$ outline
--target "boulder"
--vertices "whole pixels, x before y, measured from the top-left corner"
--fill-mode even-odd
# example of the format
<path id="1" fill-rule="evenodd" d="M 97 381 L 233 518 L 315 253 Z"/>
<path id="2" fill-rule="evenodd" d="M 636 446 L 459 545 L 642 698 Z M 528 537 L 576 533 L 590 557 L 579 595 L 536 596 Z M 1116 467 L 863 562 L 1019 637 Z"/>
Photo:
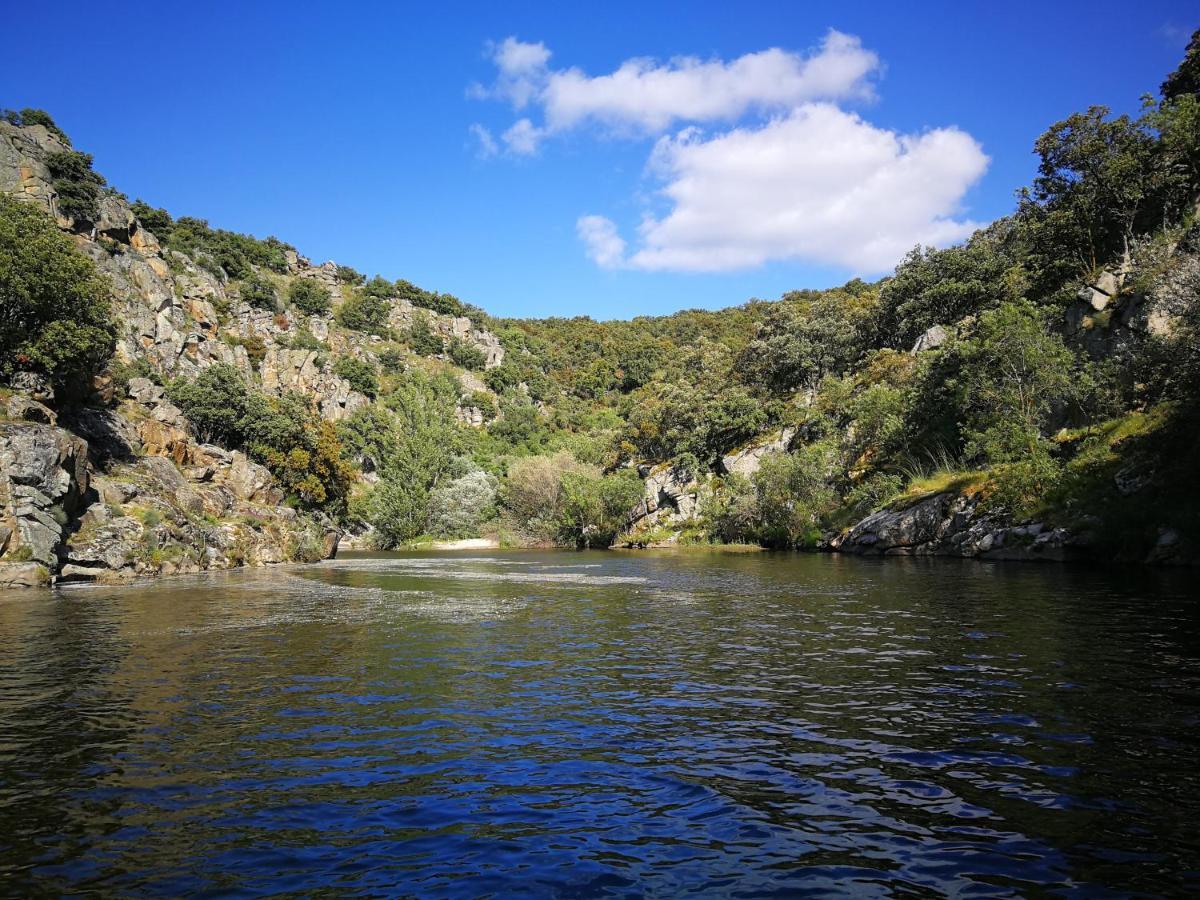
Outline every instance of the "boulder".
<path id="1" fill-rule="evenodd" d="M 934 325 L 919 336 L 909 353 L 914 354 L 939 348 L 945 344 L 950 338 L 950 332 L 944 327 L 940 325 Z"/>
<path id="2" fill-rule="evenodd" d="M 739 474 L 750 478 L 759 468 L 763 457 L 770 453 L 787 451 L 796 434 L 796 429 L 789 426 L 759 442 L 725 455 L 720 462 L 721 471 L 725 474 Z"/>
<path id="3" fill-rule="evenodd" d="M 49 585 L 51 578 L 49 570 L 44 565 L 34 562 L 12 563 L 0 563 L 0 588 L 19 588 L 40 587 Z"/>

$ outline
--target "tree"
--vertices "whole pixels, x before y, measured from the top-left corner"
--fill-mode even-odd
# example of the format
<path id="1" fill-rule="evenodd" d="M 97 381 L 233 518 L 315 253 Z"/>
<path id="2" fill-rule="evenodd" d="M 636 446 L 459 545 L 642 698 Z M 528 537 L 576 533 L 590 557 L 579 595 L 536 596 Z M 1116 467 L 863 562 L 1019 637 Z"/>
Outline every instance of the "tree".
<path id="1" fill-rule="evenodd" d="M 1200 28 L 1192 34 L 1183 60 L 1161 85 L 1160 92 L 1164 100 L 1172 100 L 1188 94 L 1196 95 L 1200 93 Z"/>
<path id="2" fill-rule="evenodd" d="M 627 523 L 630 512 L 644 494 L 644 485 L 634 472 L 626 469 L 609 476 L 603 476 L 590 472 L 566 472 L 561 479 L 557 530 L 558 540 L 562 543 L 583 548 L 608 548 Z"/>
<path id="3" fill-rule="evenodd" d="M 57 195 L 57 208 L 60 213 L 77 221 L 95 222 L 99 217 L 99 200 L 101 188 L 106 184 L 104 178 L 92 170 L 93 156 L 73 150 L 65 150 L 48 154 L 44 160 L 52 180 L 52 186 Z"/>
<path id="4" fill-rule="evenodd" d="M 376 278 L 365 287 L 354 292 L 336 311 L 335 318 L 344 327 L 366 333 L 387 336 L 391 302 L 387 296 L 381 296 L 371 291 L 373 283 L 382 279 Z"/>
<path id="5" fill-rule="evenodd" d="M 753 476 L 758 512 L 758 538 L 765 546 L 782 548 L 814 545 L 821 535 L 818 524 L 822 515 L 834 502 L 836 495 L 830 483 L 835 457 L 832 445 L 822 442 L 802 446 L 794 453 L 771 453 L 764 456 L 758 470 Z"/>
<path id="6" fill-rule="evenodd" d="M 445 350 L 442 338 L 433 332 L 427 314 L 414 314 L 407 341 L 413 352 L 421 356 L 431 356 L 440 354 Z"/>
<path id="7" fill-rule="evenodd" d="M 908 254 L 881 288 L 876 344 L 908 350 L 920 335 L 935 325 L 952 326 L 964 318 L 1018 297 L 1022 286 L 1016 262 L 1006 247 L 1012 229 L 1011 222 L 1003 220 L 974 235 L 964 246 L 938 250 L 918 247 Z"/>
<path id="8" fill-rule="evenodd" d="M 62 234 L 44 210 L 0 193 L 0 376 L 9 378 L 18 371 L 40 372 L 50 377 L 56 387 L 70 394 L 85 387 L 91 376 L 102 370 L 115 344 L 110 305 L 111 287 L 88 258 L 78 251 L 69 237 Z"/>
<path id="9" fill-rule="evenodd" d="M 0 110 L 0 116 L 12 124 L 25 127 L 39 125 L 44 127 L 67 147 L 71 147 L 71 141 L 67 135 L 44 110 L 33 108 L 25 108 L 19 111 L 11 110 Z"/>
<path id="10" fill-rule="evenodd" d="M 1053 125 L 1034 145 L 1041 159 L 1039 173 L 1031 188 L 1021 193 L 1020 216 L 1043 287 L 1054 287 L 1069 277 L 1090 272 L 1119 255 L 1127 258 L 1136 231 L 1143 223 L 1155 192 L 1154 139 L 1143 124 L 1125 115 L 1110 118 L 1108 107 L 1094 106 Z"/>
<path id="11" fill-rule="evenodd" d="M 852 295 L 839 291 L 829 291 L 810 299 L 797 295 L 787 295 L 767 312 L 754 338 L 742 353 L 737 367 L 745 380 L 777 392 L 787 392 L 803 387 L 813 387 L 827 374 L 842 374 L 855 362 L 865 347 L 868 326 L 874 313 L 876 296 L 872 293 Z"/>
<path id="12" fill-rule="evenodd" d="M 1042 446 L 1041 433 L 1055 407 L 1070 396 L 1074 357 L 1057 334 L 1049 332 L 1046 312 L 1028 302 L 1009 303 L 982 315 L 973 334 L 954 349 L 959 367 L 957 382 L 957 409 L 965 430 L 967 456 L 994 464 L 1014 461 L 1039 451 Z"/>
<path id="13" fill-rule="evenodd" d="M 486 363 L 486 355 L 475 345 L 454 337 L 449 341 L 447 350 L 452 362 L 465 369 L 480 370 L 484 368 Z"/>
<path id="14" fill-rule="evenodd" d="M 480 470 L 473 470 L 457 478 L 440 485 L 431 492 L 429 506 L 429 532 L 433 534 L 460 537 L 472 535 L 481 523 L 494 514 L 497 491 L 497 478 Z"/>
<path id="15" fill-rule="evenodd" d="M 330 309 L 330 295 L 328 289 L 323 285 L 311 279 L 296 279 L 290 284 L 287 295 L 288 302 L 306 315 L 327 315 Z"/>

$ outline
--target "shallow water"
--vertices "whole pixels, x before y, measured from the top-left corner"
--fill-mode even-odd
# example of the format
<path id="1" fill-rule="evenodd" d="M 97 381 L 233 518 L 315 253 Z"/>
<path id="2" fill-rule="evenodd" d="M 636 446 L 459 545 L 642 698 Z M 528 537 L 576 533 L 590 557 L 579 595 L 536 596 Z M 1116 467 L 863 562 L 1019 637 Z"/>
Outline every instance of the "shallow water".
<path id="1" fill-rule="evenodd" d="M 810 556 L 488 552 L 361 559 L 122 587 L 0 594 L 0 892 L 146 894 L 356 891 L 378 895 L 743 896 L 1019 896 L 1050 893 L 1195 895 L 1200 889 L 1200 621 L 1192 573 Z"/>

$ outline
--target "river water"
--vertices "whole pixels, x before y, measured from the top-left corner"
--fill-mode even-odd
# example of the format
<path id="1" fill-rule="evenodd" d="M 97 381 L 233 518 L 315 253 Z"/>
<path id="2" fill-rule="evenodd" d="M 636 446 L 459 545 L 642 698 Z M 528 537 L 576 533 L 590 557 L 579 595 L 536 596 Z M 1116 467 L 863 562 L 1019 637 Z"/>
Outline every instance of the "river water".
<path id="1" fill-rule="evenodd" d="M 0 594 L 0 894 L 361 893 L 392 896 L 860 896 L 1195 895 L 1200 892 L 1200 616 L 1192 573 L 794 555 L 487 553 L 374 557 L 134 585 Z"/>

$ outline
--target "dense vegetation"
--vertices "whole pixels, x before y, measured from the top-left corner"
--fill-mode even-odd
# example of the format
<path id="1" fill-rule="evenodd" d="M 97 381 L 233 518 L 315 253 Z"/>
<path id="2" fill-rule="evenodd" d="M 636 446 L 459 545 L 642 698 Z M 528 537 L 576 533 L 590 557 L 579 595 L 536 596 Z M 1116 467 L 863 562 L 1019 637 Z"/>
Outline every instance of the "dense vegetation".
<path id="1" fill-rule="evenodd" d="M 1200 39 L 1194 39 L 1183 63 L 1134 117 L 1094 107 L 1051 126 L 1035 145 L 1040 170 L 1013 212 L 954 248 L 913 248 L 888 279 L 803 291 L 716 312 L 694 310 L 627 321 L 495 319 L 450 295 L 338 266 L 333 295 L 317 280 L 289 275 L 288 244 L 226 232 L 137 202 L 134 213 L 160 241 L 237 284 L 242 300 L 259 309 L 329 318 L 329 339 L 295 327 L 286 345 L 315 352 L 321 365 L 372 401 L 333 428 L 296 395 L 270 399 L 235 370 L 219 366 L 169 389 L 202 438 L 245 450 L 271 468 L 297 503 L 371 525 L 382 547 L 429 535 L 466 536 L 488 531 L 518 541 L 605 547 L 621 532 L 644 490 L 636 466 L 666 467 L 703 496 L 701 517 L 683 539 L 758 542 L 771 547 L 806 547 L 873 510 L 939 490 L 981 490 L 986 510 L 1096 530 L 1117 554 L 1142 555 L 1164 527 L 1200 535 L 1197 457 L 1200 416 L 1200 224 Z M 8 200 L 0 240 L 17 262 L 0 271 L 6 293 L 38 313 L 5 313 L 3 374 L 27 366 L 63 378 L 98 371 L 111 344 L 100 281 L 46 218 Z M 488 369 L 479 346 L 456 337 L 439 316 L 463 316 L 500 336 L 504 364 Z M 786 450 L 767 454 L 750 477 L 727 474 L 724 457 L 773 435 Z M 87 204 L 90 162 L 80 155 L 60 170 Z M 33 289 L 20 281 L 33 252 L 58 281 Z M 1147 473 L 1145 490 L 1121 493 L 1115 475 L 1132 470 Z M 1134 320 L 1152 305 L 1160 321 L 1154 329 Z M 481 428 L 462 425 L 463 409 L 477 410 Z M 265 350 L 239 337 L 254 360 Z M 69 317 L 49 297 L 69 297 Z"/>
<path id="2" fill-rule="evenodd" d="M 70 238 L 61 232 L 46 212 L 0 193 L 0 379 L 11 380 L 19 371 L 45 375 L 61 392 L 76 393 L 103 367 L 113 349 L 114 339 L 110 305 L 110 286 L 97 272 L 91 260 L 76 250 Z"/>

